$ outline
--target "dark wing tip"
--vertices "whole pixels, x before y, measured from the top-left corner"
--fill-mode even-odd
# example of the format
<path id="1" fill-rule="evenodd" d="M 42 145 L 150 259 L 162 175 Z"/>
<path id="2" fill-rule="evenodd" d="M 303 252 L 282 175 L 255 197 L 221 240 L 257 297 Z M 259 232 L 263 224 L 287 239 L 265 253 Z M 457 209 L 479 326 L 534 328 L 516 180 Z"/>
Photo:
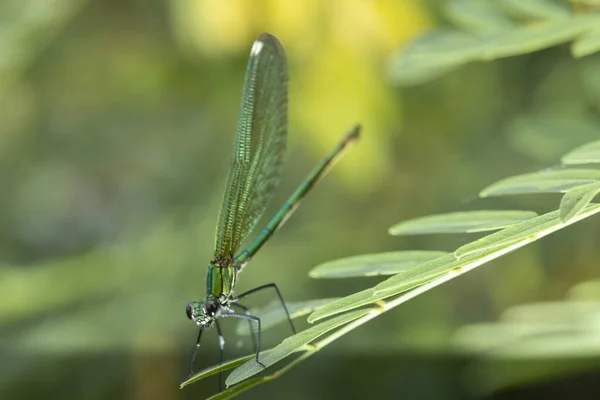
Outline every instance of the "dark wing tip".
<path id="1" fill-rule="evenodd" d="M 352 129 L 348 132 L 347 136 L 347 140 L 355 140 L 359 138 L 360 136 L 360 132 L 362 128 L 363 127 L 359 124 L 355 124 Z"/>
<path id="2" fill-rule="evenodd" d="M 261 34 L 257 40 L 262 41 L 269 41 L 267 40 L 279 41 L 276 37 L 276 36 L 268 32 L 265 32 Z"/>

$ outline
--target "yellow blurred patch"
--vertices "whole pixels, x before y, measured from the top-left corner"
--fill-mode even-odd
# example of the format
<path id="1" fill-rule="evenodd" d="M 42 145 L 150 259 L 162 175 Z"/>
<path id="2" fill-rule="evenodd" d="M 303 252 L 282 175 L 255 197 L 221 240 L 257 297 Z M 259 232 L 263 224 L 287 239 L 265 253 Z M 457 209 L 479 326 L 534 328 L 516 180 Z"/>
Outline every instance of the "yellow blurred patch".
<path id="1" fill-rule="evenodd" d="M 259 32 L 268 31 L 279 37 L 287 51 L 291 66 L 290 83 L 290 141 L 309 142 L 318 156 L 327 152 L 345 131 L 358 122 L 364 127 L 359 145 L 347 157 L 353 161 L 341 163 L 336 169 L 350 186 L 359 191 L 368 192 L 380 183 L 391 160 L 391 154 L 384 144 L 390 142 L 384 138 L 398 131 L 401 119 L 401 104 L 387 81 L 385 66 L 391 53 L 411 38 L 428 27 L 430 22 L 421 3 L 407 0 L 391 1 L 346 0 L 328 1 L 311 0 L 301 1 L 264 0 L 256 1 L 232 0 L 222 1 L 200 0 L 179 0 L 174 8 L 175 30 L 179 38 L 198 51 L 210 55 L 235 51 L 248 52 L 252 41 Z M 309 132 L 310 138 L 295 138 L 293 132 Z"/>
<path id="2" fill-rule="evenodd" d="M 330 42 L 323 44 L 305 64 L 291 78 L 290 112 L 291 132 L 301 129 L 311 135 L 309 139 L 302 137 L 302 142 L 308 142 L 314 147 L 317 154 L 322 154 L 329 150 L 344 132 L 357 122 L 364 126 L 359 144 L 349 155 L 353 162 L 345 162 L 336 167 L 336 173 L 342 173 L 348 182 L 357 188 L 363 188 L 377 185 L 389 161 L 387 152 L 378 138 L 390 131 L 388 127 L 398 124 L 401 110 L 395 108 L 391 92 L 380 78 L 373 71 L 365 59 L 343 47 Z M 292 134 L 290 139 L 292 143 L 298 139 Z"/>
<path id="3" fill-rule="evenodd" d="M 252 33 L 249 16 L 253 8 L 251 2 L 240 0 L 212 1 L 202 0 L 180 0 L 171 3 L 173 30 L 179 42 L 184 49 L 212 56 L 232 52 L 239 52 L 247 46 L 248 38 Z"/>

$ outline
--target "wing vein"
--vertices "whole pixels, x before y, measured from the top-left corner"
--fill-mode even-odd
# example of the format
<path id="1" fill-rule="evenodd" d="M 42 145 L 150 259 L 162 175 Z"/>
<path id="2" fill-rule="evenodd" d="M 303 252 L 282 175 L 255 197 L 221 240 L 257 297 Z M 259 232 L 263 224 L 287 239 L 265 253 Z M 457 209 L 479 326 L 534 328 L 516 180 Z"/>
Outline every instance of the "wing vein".
<path id="1" fill-rule="evenodd" d="M 227 180 L 218 221 L 215 248 L 215 257 L 229 258 L 234 256 L 240 245 L 254 229 L 271 199 L 275 188 L 279 183 L 287 138 L 287 90 L 288 85 L 287 62 L 283 48 L 277 39 L 269 34 L 263 34 L 254 44 L 250 53 L 243 91 L 233 159 Z"/>

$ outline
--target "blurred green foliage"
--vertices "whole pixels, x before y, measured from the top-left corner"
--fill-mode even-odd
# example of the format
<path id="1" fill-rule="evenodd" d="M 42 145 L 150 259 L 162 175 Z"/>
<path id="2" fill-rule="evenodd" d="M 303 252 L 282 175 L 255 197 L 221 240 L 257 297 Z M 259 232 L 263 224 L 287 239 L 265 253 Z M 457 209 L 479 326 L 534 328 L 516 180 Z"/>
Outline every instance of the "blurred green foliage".
<path id="1" fill-rule="evenodd" d="M 385 231 L 394 223 L 417 216 L 474 209 L 531 209 L 540 213 L 556 209 L 558 197 L 534 196 L 473 200 L 481 188 L 498 179 L 548 167 L 569 149 L 596 138 L 599 126 L 600 62 L 593 24 L 597 21 L 595 1 L 537 1 L 527 10 L 514 1 L 504 1 L 502 10 L 491 9 L 484 0 L 435 2 L 283 1 L 202 0 L 160 1 L 7 0 L 0 4 L 0 398 L 121 398 L 166 399 L 206 397 L 216 391 L 216 382 L 202 382 L 180 391 L 177 386 L 186 374 L 196 331 L 184 316 L 185 303 L 203 297 L 205 268 L 211 254 L 216 214 L 228 164 L 247 54 L 252 40 L 262 31 L 272 31 L 282 40 L 290 59 L 290 143 L 284 178 L 273 205 L 274 210 L 350 123 L 363 123 L 363 140 L 305 201 L 297 213 L 250 264 L 240 279 L 239 290 L 275 280 L 289 301 L 344 296 L 379 282 L 310 280 L 307 273 L 314 265 L 339 257 L 403 249 L 452 250 L 468 240 L 446 236 L 391 238 Z M 591 219 L 493 263 L 497 268 L 484 268 L 431 292 L 358 330 L 284 378 L 249 392 L 246 397 L 273 398 L 273 393 L 286 393 L 286 398 L 393 397 L 461 398 L 477 389 L 474 380 L 461 380 L 463 361 L 447 356 L 456 326 L 493 319 L 509 306 L 562 298 L 572 285 L 598 275 L 597 227 Z M 471 46 L 477 35 L 492 35 L 509 31 L 519 46 L 478 56 Z M 429 69 L 420 64 L 400 78 L 399 57 L 427 49 Z M 210 365 L 217 360 L 216 334 L 205 336 L 199 364 Z M 236 348 L 235 325 L 229 326 L 227 359 L 243 354 L 251 348 L 246 337 L 241 350 Z M 270 348 L 288 333 L 284 327 L 267 331 L 264 344 Z M 431 25 L 442 28 L 408 45 L 404 43 Z M 538 37 L 539 30 L 552 34 L 552 40 Z M 584 398 L 586 386 L 572 393 Z"/>

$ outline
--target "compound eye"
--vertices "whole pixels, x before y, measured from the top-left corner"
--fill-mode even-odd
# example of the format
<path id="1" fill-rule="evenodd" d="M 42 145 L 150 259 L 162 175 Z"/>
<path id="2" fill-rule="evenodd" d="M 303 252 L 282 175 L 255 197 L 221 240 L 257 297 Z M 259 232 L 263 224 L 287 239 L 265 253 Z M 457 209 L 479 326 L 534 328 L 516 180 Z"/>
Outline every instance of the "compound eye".
<path id="1" fill-rule="evenodd" d="M 218 312 L 220 307 L 220 305 L 214 300 L 208 300 L 205 304 L 206 315 L 207 314 L 214 317 Z"/>
<path id="2" fill-rule="evenodd" d="M 191 320 L 193 320 L 193 308 L 191 303 L 189 303 L 186 308 L 186 313 L 187 317 Z"/>

